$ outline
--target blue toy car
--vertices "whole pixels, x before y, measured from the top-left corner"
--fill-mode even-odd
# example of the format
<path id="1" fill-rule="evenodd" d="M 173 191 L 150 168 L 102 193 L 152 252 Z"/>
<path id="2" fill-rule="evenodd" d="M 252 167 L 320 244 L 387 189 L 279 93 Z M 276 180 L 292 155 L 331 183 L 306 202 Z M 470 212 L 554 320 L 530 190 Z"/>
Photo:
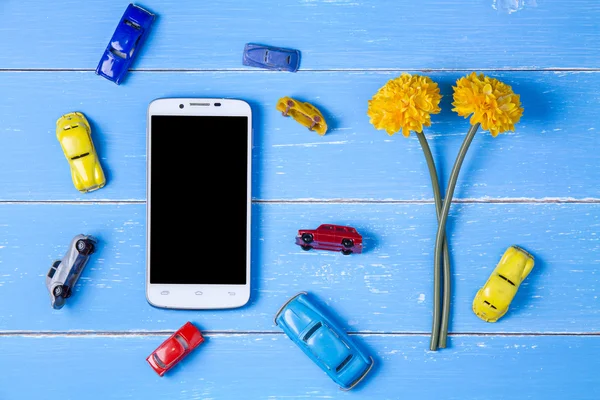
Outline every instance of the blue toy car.
<path id="1" fill-rule="evenodd" d="M 129 4 L 120 21 L 96 69 L 97 74 L 117 84 L 121 83 L 141 46 L 146 38 L 155 19 L 154 14 L 134 4 Z"/>
<path id="2" fill-rule="evenodd" d="M 367 375 L 374 365 L 373 357 L 368 356 L 352 341 L 345 331 L 341 329 L 328 317 L 323 309 L 305 292 L 301 292 L 287 301 L 276 314 L 274 319 L 275 325 L 280 326 L 290 339 L 300 347 L 306 355 L 310 358 L 336 382 L 342 390 L 349 390 L 356 386 Z"/>
<path id="3" fill-rule="evenodd" d="M 284 71 L 295 72 L 298 70 L 300 61 L 300 52 L 296 50 L 250 43 L 246 43 L 243 54 L 243 64 L 249 66 L 279 71 Z"/>

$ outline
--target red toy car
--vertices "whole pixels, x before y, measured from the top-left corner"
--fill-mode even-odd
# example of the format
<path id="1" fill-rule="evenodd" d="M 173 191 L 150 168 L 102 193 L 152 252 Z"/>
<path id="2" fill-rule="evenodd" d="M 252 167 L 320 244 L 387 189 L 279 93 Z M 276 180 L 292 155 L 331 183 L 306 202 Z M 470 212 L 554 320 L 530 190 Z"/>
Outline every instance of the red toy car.
<path id="1" fill-rule="evenodd" d="M 318 228 L 313 230 L 309 229 L 300 229 L 296 237 L 296 244 L 300 246 L 304 250 L 317 249 L 335 251 L 341 251 L 344 255 L 348 255 L 352 253 L 361 253 L 363 246 L 362 236 L 353 227 L 328 224 L 321 224 Z"/>
<path id="2" fill-rule="evenodd" d="M 151 354 L 146 359 L 151 366 L 161 377 L 189 353 L 199 345 L 205 341 L 201 333 L 191 322 L 188 322 L 166 340 Z"/>

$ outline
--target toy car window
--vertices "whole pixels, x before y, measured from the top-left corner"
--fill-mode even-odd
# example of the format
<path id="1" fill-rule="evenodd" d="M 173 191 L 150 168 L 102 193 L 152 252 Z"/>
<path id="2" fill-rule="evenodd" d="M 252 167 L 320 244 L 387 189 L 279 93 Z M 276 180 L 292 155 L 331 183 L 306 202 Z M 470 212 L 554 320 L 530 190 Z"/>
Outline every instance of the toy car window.
<path id="1" fill-rule="evenodd" d="M 72 157 L 71 156 L 71 160 L 75 160 L 89 155 L 89 152 L 85 153 Z"/>
<path id="2" fill-rule="evenodd" d="M 513 282 L 504 276 L 500 274 L 497 275 L 502 279 L 506 281 L 513 286 L 516 286 Z"/>
<path id="3" fill-rule="evenodd" d="M 484 301 L 484 304 L 486 304 L 492 308 L 493 309 L 497 309 L 496 307 L 489 302 L 488 301 Z"/>
<path id="4" fill-rule="evenodd" d="M 125 20 L 124 23 L 129 26 L 137 30 L 139 30 L 142 28 L 137 23 L 127 20 Z"/>
<path id="5" fill-rule="evenodd" d="M 318 322 L 306 333 L 303 339 L 304 341 L 308 341 L 309 338 L 322 326 L 321 322 Z"/>
<path id="6" fill-rule="evenodd" d="M 49 271 L 47 276 L 50 278 L 53 278 L 54 274 L 55 274 L 56 270 L 55 268 L 51 267 Z"/>
<path id="7" fill-rule="evenodd" d="M 129 53 L 129 56 L 132 57 L 138 44 L 141 39 L 141 35 L 139 36 L 138 36 Z"/>
<path id="8" fill-rule="evenodd" d="M 177 334 L 175 337 L 176 340 L 181 344 L 185 351 L 186 350 L 187 350 L 189 346 L 188 345 L 187 341 L 184 338 Z"/>
<path id="9" fill-rule="evenodd" d="M 336 372 L 340 372 L 351 360 L 353 356 L 350 354 L 336 367 Z"/>
<path id="10" fill-rule="evenodd" d="M 111 48 L 110 51 L 111 53 L 120 58 L 125 59 L 127 58 L 126 54 L 114 48 Z"/>
<path id="11" fill-rule="evenodd" d="M 157 365 L 161 368 L 166 368 L 166 366 L 160 359 L 155 352 L 153 355 L 153 358 Z"/>

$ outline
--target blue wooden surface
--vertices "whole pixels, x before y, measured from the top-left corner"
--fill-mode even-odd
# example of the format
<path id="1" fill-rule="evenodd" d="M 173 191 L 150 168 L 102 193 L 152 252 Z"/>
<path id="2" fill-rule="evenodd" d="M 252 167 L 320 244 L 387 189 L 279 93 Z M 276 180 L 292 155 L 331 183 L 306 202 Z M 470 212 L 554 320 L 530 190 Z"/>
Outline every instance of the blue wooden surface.
<path id="1" fill-rule="evenodd" d="M 287 74 L 267 72 L 132 72 L 127 83 L 120 87 L 98 77 L 92 72 L 28 72 L 1 72 L 0 83 L 7 93 L 1 104 L 3 113 L 0 147 L 13 156 L 0 158 L 1 200 L 145 200 L 145 114 L 149 102 L 158 97 L 189 96 L 219 96 L 243 98 L 250 102 L 255 118 L 253 195 L 256 200 L 417 200 L 432 199 L 429 177 L 422 151 L 415 136 L 407 139 L 400 135 L 390 137 L 383 131 L 374 130 L 366 114 L 367 102 L 379 87 L 401 72 L 300 72 Z M 600 72 L 501 72 L 492 75 L 511 84 L 522 97 L 525 112 L 517 131 L 494 138 L 487 132 L 479 132 L 468 154 L 454 197 L 465 199 L 585 200 L 599 198 L 600 155 L 592 145 L 600 130 Z M 62 152 L 54 134 L 54 121 L 67 110 L 83 111 L 91 121 L 99 154 L 105 167 L 109 184 L 103 190 L 84 195 L 74 190 L 68 178 L 68 164 L 60 159 Z M 425 129 L 442 178 L 445 183 L 469 123 L 451 111 L 452 85 L 466 72 L 430 72 L 429 76 L 440 84 L 443 94 L 441 114 L 432 116 L 432 127 Z M 331 130 L 322 137 L 283 117 L 274 107 L 278 99 L 287 95 L 312 101 L 323 110 Z"/>
<path id="2" fill-rule="evenodd" d="M 340 391 L 284 334 L 209 334 L 204 344 L 172 370 L 171 374 L 158 378 L 146 364 L 145 358 L 151 350 L 166 339 L 167 335 L 106 336 L 87 334 L 82 336 L 15 336 L 3 338 L 3 362 L 10 365 L 0 376 L 0 395 L 3 399 L 62 398 L 159 399 L 163 398 L 204 399 L 222 398 L 227 399 L 253 398 L 268 399 L 296 398 L 397 399 L 411 398 L 460 400 L 469 399 L 504 400 L 508 398 L 547 399 L 597 399 L 600 394 L 597 371 L 591 367 L 590 355 L 600 352 L 600 341 L 593 337 L 569 336 L 516 337 L 508 336 L 452 336 L 453 346 L 441 353 L 426 352 L 430 340 L 424 336 L 394 335 L 354 335 L 353 338 L 372 351 L 376 365 L 365 384 L 350 392 Z M 68 389 L 56 384 L 56 376 L 53 372 L 58 357 L 60 361 L 60 370 L 69 380 Z M 35 363 L 23 356 L 35 354 Z M 200 318 L 192 318 L 193 322 L 203 326 Z M 23 375 L 31 379 L 23 383 Z"/>
<path id="3" fill-rule="evenodd" d="M 460 1 L 433 0 L 411 1 L 382 0 L 376 2 L 349 0 L 294 0 L 282 2 L 225 0 L 206 4 L 206 2 L 149 0 L 141 3 L 158 15 L 156 28 L 135 68 L 168 70 L 173 69 L 249 69 L 241 65 L 241 52 L 246 41 L 265 42 L 297 48 L 303 52 L 301 67 L 305 69 L 427 69 L 598 68 L 600 54 L 597 21 L 600 16 L 600 4 L 589 0 L 554 1 L 538 0 L 538 7 L 528 6 L 513 15 L 500 14 L 492 8 L 494 0 Z M 99 59 L 98 48 L 105 47 L 127 3 L 118 0 L 62 1 L 60 5 L 36 1 L 24 2 L 5 0 L 0 6 L 5 43 L 0 59 L 3 68 L 70 69 L 94 69 Z M 537 3 L 530 0 L 518 0 L 518 3 Z"/>
<path id="4" fill-rule="evenodd" d="M 600 89 L 600 4 L 591 0 L 565 2 L 525 1 L 522 9 L 509 15 L 493 9 L 494 1 L 333 1 L 241 2 L 146 1 L 143 5 L 158 14 L 157 24 L 123 86 L 115 86 L 92 72 L 127 3 L 116 1 L 8 2 L 0 2 L 0 309 L 0 399 L 280 399 L 284 398 L 431 399 L 600 399 L 597 359 L 600 355 L 600 311 L 597 288 L 600 280 L 600 181 L 598 144 Z M 174 96 L 223 96 L 249 100 L 255 114 L 253 197 L 253 290 L 250 304 L 240 310 L 178 311 L 154 309 L 144 300 L 146 181 L 145 112 L 151 99 Z M 443 183 L 469 125 L 450 110 L 452 84 L 473 69 L 508 82 L 520 96 L 526 111 L 515 132 L 492 138 L 486 131 L 476 135 L 459 179 L 448 227 L 454 272 L 453 308 L 449 349 L 428 351 L 431 318 L 433 245 L 436 227 L 429 175 L 416 137 L 389 136 L 371 126 L 366 115 L 367 102 L 382 84 L 406 70 L 426 74 L 440 84 L 443 110 L 426 130 Z M 345 328 L 372 351 L 378 365 L 373 375 L 354 392 L 341 392 L 272 323 L 273 314 L 288 297 L 300 290 L 312 291 L 335 310 Z M 495 324 L 486 324 L 472 315 L 471 300 L 507 247 L 519 243 L 534 254 L 538 263 L 518 293 L 507 315 Z M 83 196 L 75 190 L 54 132 L 57 117 L 72 110 L 87 114 L 108 181 L 105 188 Z M 70 239 L 77 233 L 94 234 L 101 244 L 64 309 L 52 311 L 43 278 L 51 262 L 62 256 Z M 296 230 L 324 222 L 350 224 L 365 236 L 366 251 L 360 255 L 302 251 L 293 241 Z M 164 378 L 157 377 L 144 359 L 168 335 L 189 319 L 207 333 L 207 342 Z M 301 70 L 294 74 L 257 70 L 241 65 L 241 49 L 250 41 L 301 49 Z M 323 110 L 331 130 L 321 138 L 275 111 L 276 99 L 288 95 L 313 102 Z M 197 196 L 200 212 L 223 200 L 213 188 L 202 188 Z M 199 254 L 198 262 L 225 262 L 227 254 Z M 187 192 L 173 192 L 174 203 Z M 202 156 L 212 149 L 197 149 Z"/>
<path id="5" fill-rule="evenodd" d="M 429 332 L 432 292 L 433 236 L 436 228 L 432 204 L 259 204 L 254 205 L 253 246 L 255 250 L 252 299 L 249 305 L 239 310 L 198 312 L 163 310 L 149 307 L 144 297 L 145 204 L 5 204 L 0 206 L 0 231 L 3 272 L 0 278 L 0 304 L 10 304 L 26 291 L 28 300 L 0 318 L 0 331 L 157 331 L 176 330 L 187 315 L 200 318 L 210 331 L 279 331 L 273 324 L 273 315 L 287 298 L 299 291 L 309 290 L 322 297 L 336 310 L 349 330 L 356 332 Z M 455 204 L 450 221 L 452 259 L 455 265 L 454 313 L 451 326 L 452 332 L 519 333 L 552 332 L 597 333 L 600 326 L 600 313 L 595 285 L 600 264 L 600 250 L 596 233 L 600 224 L 600 204 L 486 204 Z M 470 310 L 473 297 L 502 255 L 505 248 L 518 243 L 536 256 L 537 265 L 518 293 L 509 313 L 498 324 L 484 324 Z M 98 252 L 87 267 L 73 297 L 62 311 L 51 310 L 43 281 L 46 267 L 63 254 L 74 231 L 92 234 L 100 240 Z M 349 223 L 361 232 L 365 240 L 365 253 L 349 257 L 331 252 L 305 252 L 293 243 L 297 227 L 314 227 L 324 220 L 335 223 Z"/>

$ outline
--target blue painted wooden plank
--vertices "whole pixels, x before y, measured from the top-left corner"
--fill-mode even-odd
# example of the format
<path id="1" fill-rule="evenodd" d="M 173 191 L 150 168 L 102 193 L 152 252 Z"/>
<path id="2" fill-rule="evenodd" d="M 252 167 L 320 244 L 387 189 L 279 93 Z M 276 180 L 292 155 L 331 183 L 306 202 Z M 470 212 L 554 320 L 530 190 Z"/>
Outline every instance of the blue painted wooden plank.
<path id="1" fill-rule="evenodd" d="M 380 332 L 429 332 L 431 321 L 433 239 L 436 229 L 433 204 L 254 204 L 252 299 L 243 309 L 215 311 L 180 311 L 156 309 L 147 304 L 144 293 L 145 271 L 145 204 L 112 205 L 108 204 L 1 204 L 0 209 L 0 331 L 155 331 L 176 329 L 182 318 L 200 318 L 211 331 L 274 331 L 273 315 L 288 298 L 299 291 L 312 291 L 335 310 L 349 330 Z M 454 272 L 452 332 L 599 332 L 600 320 L 598 293 L 600 262 L 600 242 L 597 234 L 600 224 L 600 204 L 457 204 L 452 207 L 448 228 Z M 521 245 L 537 257 L 536 266 L 519 291 L 507 315 L 495 324 L 482 322 L 471 312 L 471 302 L 476 292 L 484 283 L 506 248 L 513 244 Z M 92 234 L 100 239 L 98 252 L 85 270 L 73 296 L 62 310 L 52 310 L 43 279 L 53 260 L 62 257 L 71 238 L 78 233 Z M 355 227 L 365 238 L 364 254 L 345 256 L 338 252 L 304 251 L 293 243 L 298 228 L 314 228 L 324 222 L 347 224 Z M 193 221 L 201 229 L 222 217 L 203 214 Z M 218 260 L 227 261 L 227 254 L 209 254 Z M 208 248 L 198 257 L 209 257 Z"/>
<path id="2" fill-rule="evenodd" d="M 597 45 L 600 35 L 596 22 L 600 17 L 600 7 L 597 2 L 588 0 L 556 1 L 538 1 L 536 7 L 529 6 L 511 15 L 500 13 L 493 9 L 494 0 L 483 0 L 478 2 L 433 0 L 415 2 L 387 0 L 374 3 L 366 1 L 314 1 L 294 0 L 274 4 L 266 0 L 243 4 L 236 0 L 211 2 L 145 0 L 141 4 L 158 15 L 155 26 L 134 67 L 145 69 L 218 69 L 245 68 L 241 62 L 244 44 L 251 41 L 296 48 L 302 51 L 302 69 L 367 69 L 374 68 L 399 69 L 599 68 L 600 49 Z M 57 3 L 4 1 L 1 10 L 2 50 L 0 54 L 0 68 L 71 68 L 91 70 L 95 68 L 127 3 L 122 1 L 80 2 L 71 0 Z"/>
<path id="3" fill-rule="evenodd" d="M 351 336 L 373 354 L 376 366 L 365 381 L 350 392 L 343 392 L 284 335 L 255 334 L 251 335 L 207 335 L 207 341 L 163 377 L 158 377 L 144 360 L 167 336 L 146 336 L 22 337 L 18 336 L 0 337 L 4 368 L 0 378 L 0 395 L 3 399 L 46 398 L 81 399 L 159 399 L 262 399 L 307 398 L 412 399 L 437 400 L 442 397 L 449 400 L 479 399 L 496 400 L 565 399 L 596 400 L 600 394 L 600 382 L 597 378 L 597 356 L 600 352 L 600 340 L 596 337 L 569 336 L 505 337 L 473 336 L 454 338 L 452 347 L 436 353 L 427 351 L 428 338 L 421 336 Z M 56 384 L 59 375 L 68 379 L 68 387 Z M 191 321 L 203 327 L 202 317 L 195 317 Z M 179 323 L 184 324 L 186 318 L 182 316 Z M 61 374 L 55 372 L 59 365 Z"/>
<path id="4" fill-rule="evenodd" d="M 0 107 L 0 200 L 145 200 L 146 110 L 148 103 L 158 97 L 187 96 L 220 96 L 243 98 L 251 103 L 255 113 L 254 198 L 258 200 L 337 199 L 382 200 L 420 200 L 432 198 L 429 175 L 417 137 L 389 136 L 371 125 L 366 114 L 367 102 L 380 86 L 399 74 L 394 72 L 346 73 L 339 72 L 292 74 L 228 72 L 186 73 L 152 73 L 134 72 L 127 86 L 110 85 L 90 72 L 10 73 L 0 73 L 4 97 Z M 600 73 L 513 73 L 491 74 L 514 86 L 515 91 L 521 94 L 525 112 L 516 132 L 493 138 L 485 131 L 477 135 L 464 163 L 455 196 L 464 199 L 600 199 L 600 171 L 596 166 L 600 161 L 600 155 L 594 151 L 599 138 Z M 107 186 L 99 191 L 83 195 L 76 191 L 71 182 L 68 167 L 54 134 L 56 118 L 75 109 L 84 112 L 91 120 L 96 145 L 107 175 Z M 431 73 L 440 86 L 444 95 L 441 114 L 433 116 L 433 127 L 426 129 L 443 182 L 447 181 L 448 175 L 469 123 L 451 111 L 452 86 L 462 73 Z M 330 130 L 323 138 L 283 116 L 274 108 L 278 98 L 288 95 L 313 102 L 324 111 Z"/>

